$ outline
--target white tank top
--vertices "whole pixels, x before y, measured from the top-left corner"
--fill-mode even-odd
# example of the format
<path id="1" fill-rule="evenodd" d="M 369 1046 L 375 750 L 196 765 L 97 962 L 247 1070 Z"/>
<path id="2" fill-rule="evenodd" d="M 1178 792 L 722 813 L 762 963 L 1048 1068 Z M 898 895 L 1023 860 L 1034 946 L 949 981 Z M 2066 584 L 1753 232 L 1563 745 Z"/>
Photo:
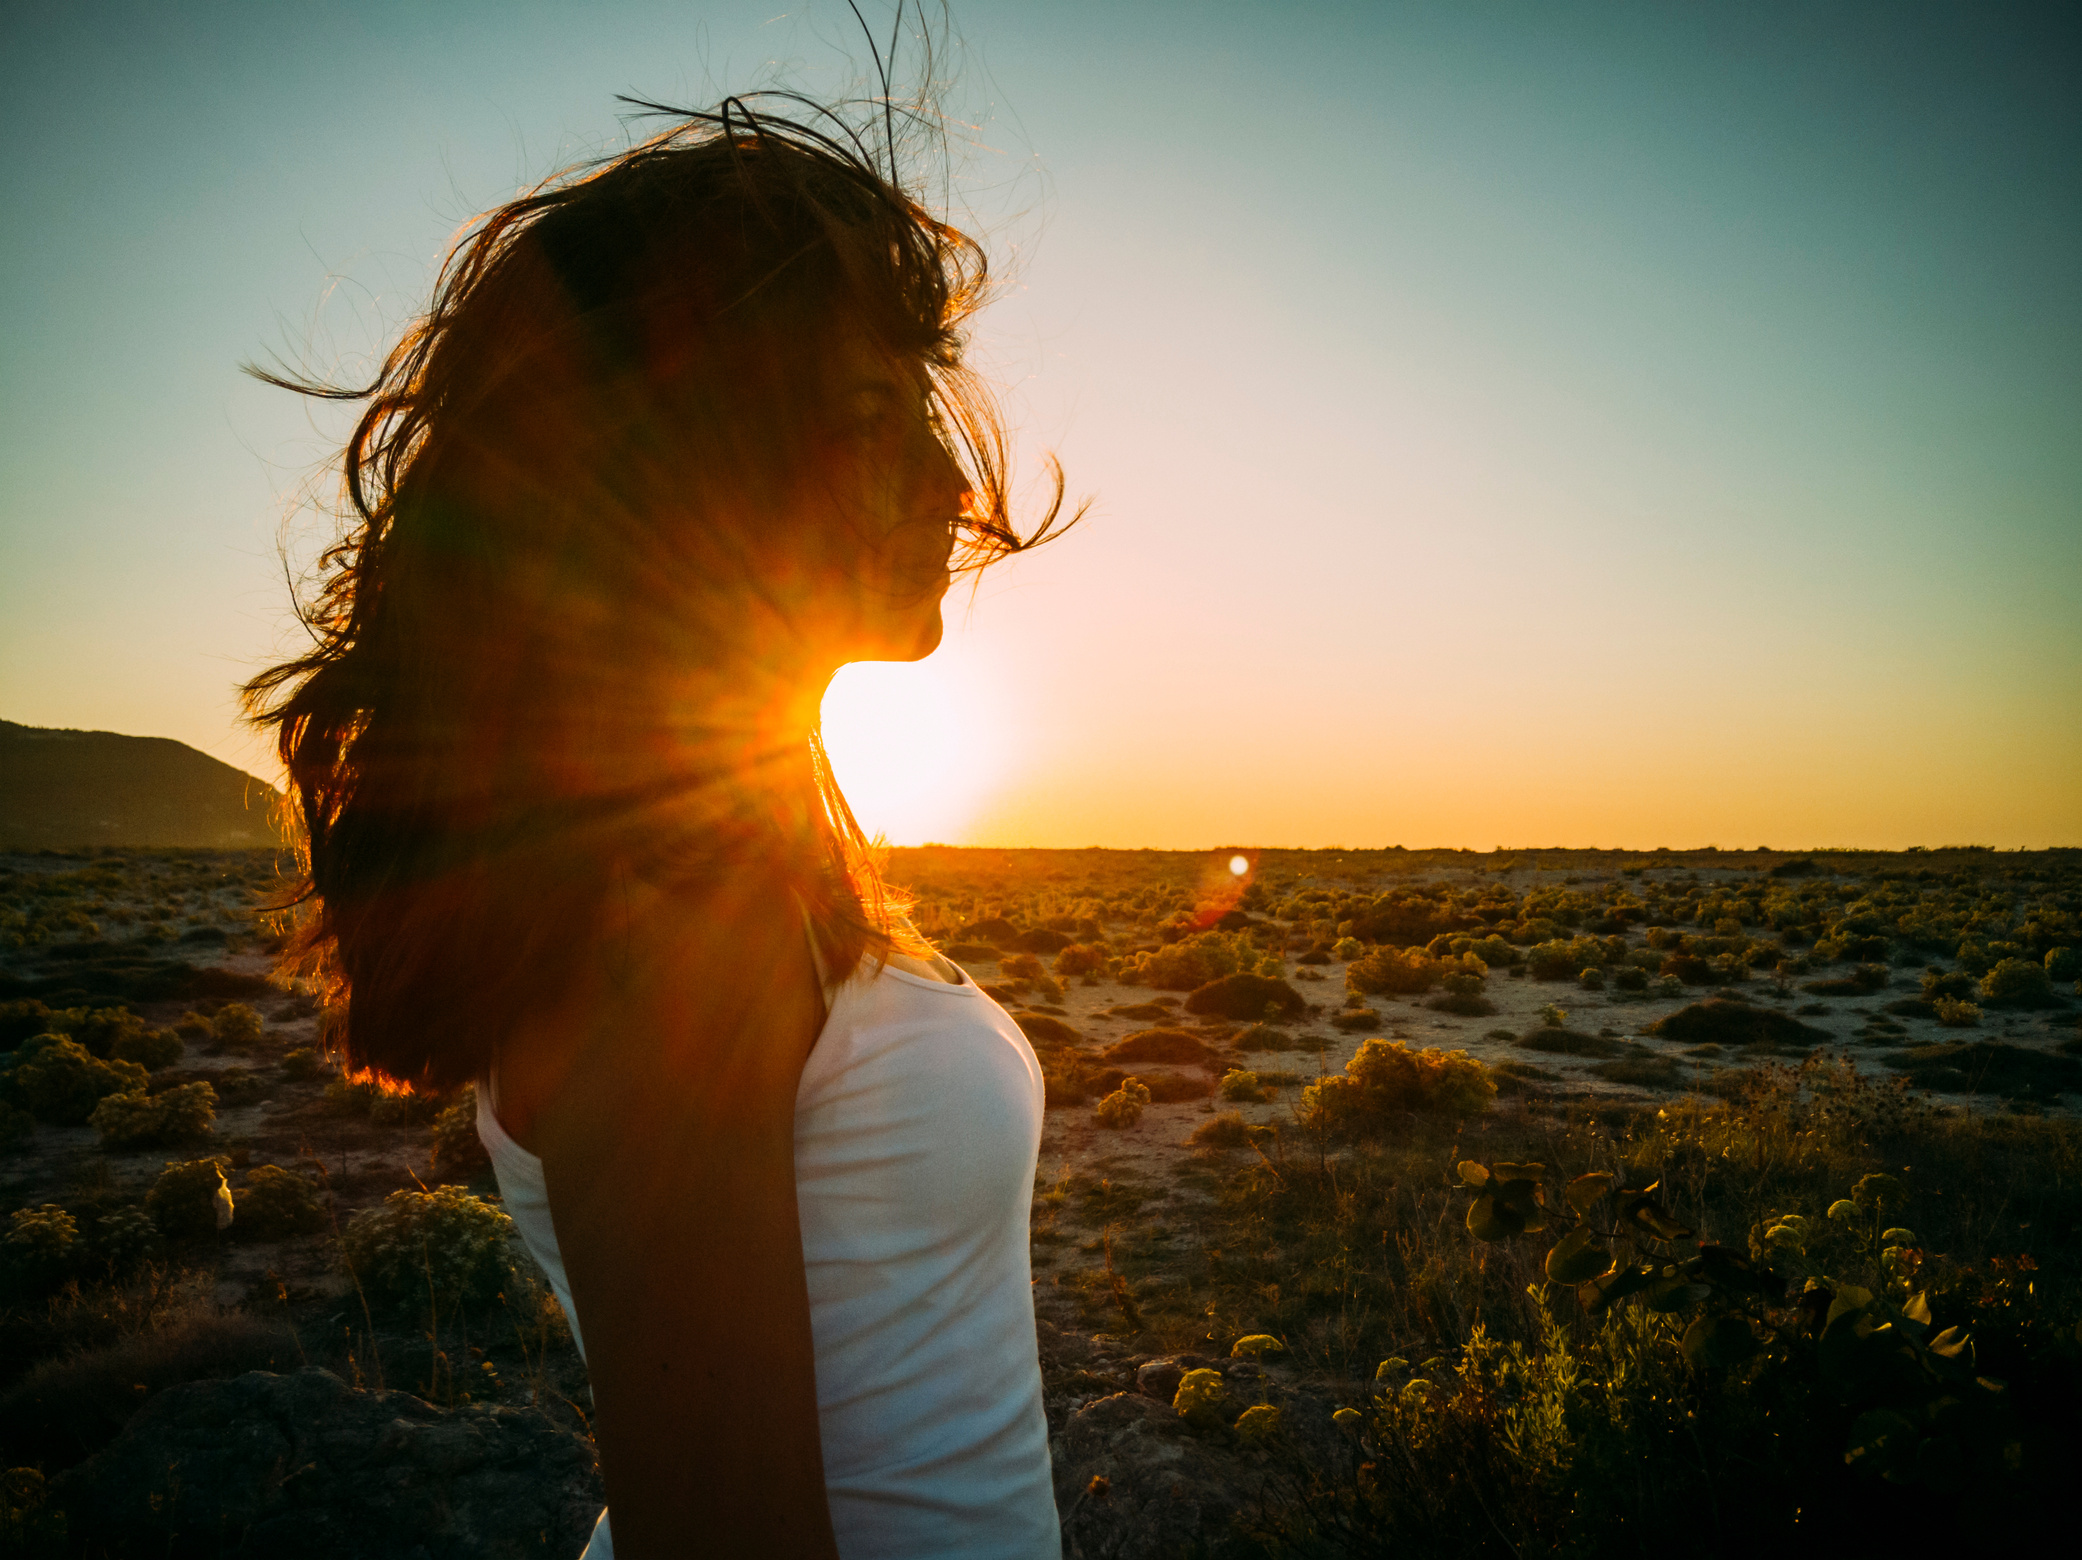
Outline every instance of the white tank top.
<path id="1" fill-rule="evenodd" d="M 840 1560 L 1058 1560 L 1061 1554 L 1032 1309 L 1028 1223 L 1044 1106 L 1041 1070 L 1021 1030 L 973 981 L 956 985 L 868 963 L 827 998 L 828 1017 L 806 1062 L 795 1103 L 795 1163 L 827 1495 Z M 583 1357 L 582 1332 L 554 1232 L 541 1163 L 502 1130 L 488 1089 L 480 1089 L 477 1122 L 510 1217 L 562 1303 Z M 613 1560 L 608 1514 L 604 1511 L 582 1560 Z"/>

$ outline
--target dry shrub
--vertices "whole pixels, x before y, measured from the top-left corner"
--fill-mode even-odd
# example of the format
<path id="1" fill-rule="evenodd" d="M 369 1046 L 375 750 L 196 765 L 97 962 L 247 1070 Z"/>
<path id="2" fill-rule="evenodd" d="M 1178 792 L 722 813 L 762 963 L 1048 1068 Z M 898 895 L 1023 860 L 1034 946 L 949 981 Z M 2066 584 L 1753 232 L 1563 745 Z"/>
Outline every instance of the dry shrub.
<path id="1" fill-rule="evenodd" d="M 1292 1034 L 1271 1024 L 1262 1022 L 1251 1025 L 1235 1038 L 1234 1047 L 1240 1051 L 1283 1051 L 1297 1048 L 1297 1042 Z"/>
<path id="2" fill-rule="evenodd" d="M 1102 1016 L 1130 1018 L 1143 1021 L 1165 1020 L 1171 1017 L 1174 1004 L 1168 999 L 1157 1001 L 1115 1006 L 1102 1010 Z"/>
<path id="3" fill-rule="evenodd" d="M 1483 1065 L 1463 1051 L 1427 1047 L 1414 1051 L 1403 1041 L 1369 1039 L 1346 1066 L 1345 1075 L 1326 1078 L 1302 1091 L 1302 1115 L 1333 1130 L 1361 1135 L 1385 1126 L 1394 1117 L 1408 1111 L 1470 1117 L 1487 1109 L 1497 1090 Z"/>
<path id="4" fill-rule="evenodd" d="M 1215 1059 L 1215 1053 L 1197 1037 L 1184 1031 L 1159 1028 L 1136 1032 L 1106 1048 L 1101 1057 L 1108 1063 L 1144 1062 L 1203 1065 Z"/>
<path id="5" fill-rule="evenodd" d="M 1531 1030 L 1514 1042 L 1518 1047 L 1546 1054 L 1608 1058 L 1622 1056 L 1635 1049 L 1623 1042 L 1606 1037 L 1586 1034 L 1559 1027 L 1543 1026 Z"/>
<path id="6" fill-rule="evenodd" d="M 1068 1045 L 1081 1043 L 1083 1037 L 1079 1031 L 1064 1021 L 1051 1015 L 1029 1011 L 1019 1011 L 1010 1015 L 1029 1039 L 1037 1044 Z"/>
<path id="7" fill-rule="evenodd" d="M 1188 1013 L 1241 1020 L 1264 1019 L 1277 1013 L 1291 1017 L 1307 1010 L 1306 1000 L 1285 980 L 1260 975 L 1237 973 L 1224 976 L 1192 991 L 1184 1004 Z"/>
<path id="8" fill-rule="evenodd" d="M 1216 1116 L 1198 1126 L 1189 1136 L 1188 1144 L 1197 1150 L 1216 1153 L 1249 1147 L 1255 1141 L 1272 1136 L 1272 1128 L 1263 1126 L 1254 1127 L 1247 1123 L 1240 1112 L 1231 1111 Z"/>
<path id="9" fill-rule="evenodd" d="M 1057 976 L 1067 979 L 1103 971 L 1107 957 L 1104 948 L 1080 944 L 1073 944 L 1060 951 L 1054 962 L 1054 971 Z"/>
<path id="10" fill-rule="evenodd" d="M 0 1402 L 0 1432 L 9 1458 L 47 1460 L 62 1467 L 82 1459 L 113 1438 L 147 1398 L 169 1387 L 193 1381 L 230 1378 L 251 1370 L 293 1371 L 304 1359 L 293 1331 L 285 1324 L 234 1311 L 220 1311 L 195 1297 L 185 1306 L 148 1318 L 145 1328 L 87 1350 L 40 1362 Z"/>
<path id="11" fill-rule="evenodd" d="M 1148 1092 L 1152 1103 L 1176 1103 L 1207 1098 L 1215 1091 L 1215 1081 L 1203 1073 L 1189 1074 L 1170 1072 L 1152 1072 L 1140 1075 L 1139 1080 Z"/>
<path id="12" fill-rule="evenodd" d="M 1776 1010 L 1724 999 L 1712 999 L 1686 1006 L 1649 1026 L 1649 1032 L 1671 1041 L 1687 1044 L 1712 1043 L 1737 1046 L 1785 1046 L 1803 1049 L 1828 1041 L 1829 1033 Z"/>

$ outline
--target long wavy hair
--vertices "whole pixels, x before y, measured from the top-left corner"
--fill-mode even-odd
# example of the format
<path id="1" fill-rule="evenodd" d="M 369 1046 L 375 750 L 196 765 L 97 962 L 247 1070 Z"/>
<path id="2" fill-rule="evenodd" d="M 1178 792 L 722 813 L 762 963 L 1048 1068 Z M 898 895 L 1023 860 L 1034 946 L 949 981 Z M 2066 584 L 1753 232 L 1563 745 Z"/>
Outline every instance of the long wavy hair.
<path id="1" fill-rule="evenodd" d="M 283 373 L 249 370 L 286 390 L 365 405 L 341 456 L 341 529 L 297 603 L 312 646 L 244 685 L 248 719 L 275 735 L 303 866 L 288 962 L 328 991 L 329 1039 L 348 1065 L 404 1087 L 442 1090 L 482 1075 L 502 1038 L 586 959 L 613 871 L 630 869 L 695 881 L 758 864 L 793 886 L 839 971 L 887 954 L 906 933 L 811 725 L 808 749 L 750 754 L 704 740 L 701 711 L 665 709 L 642 668 L 731 665 L 755 616 L 786 624 L 791 567 L 816 539 L 788 534 L 779 517 L 830 409 L 825 384 L 836 343 L 861 340 L 930 376 L 934 422 L 973 487 L 954 562 L 970 572 L 1060 531 L 1063 481 L 1036 527 L 1022 536 L 1007 513 L 1007 439 L 990 393 L 962 364 L 963 326 L 986 295 L 987 261 L 975 241 L 926 212 L 835 115 L 787 117 L 729 99 L 714 113 L 664 109 L 674 127 L 614 158 L 557 177 L 474 222 L 451 248 L 428 305 L 365 386 L 340 388 Z"/>

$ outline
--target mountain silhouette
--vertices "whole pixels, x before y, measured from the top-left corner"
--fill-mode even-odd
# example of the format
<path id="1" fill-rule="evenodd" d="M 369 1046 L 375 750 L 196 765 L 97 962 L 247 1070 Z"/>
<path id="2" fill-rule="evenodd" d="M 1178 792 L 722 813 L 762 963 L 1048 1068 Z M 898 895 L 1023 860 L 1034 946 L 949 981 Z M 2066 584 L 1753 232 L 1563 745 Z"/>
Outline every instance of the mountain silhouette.
<path id="1" fill-rule="evenodd" d="M 0 848 L 27 849 L 90 846 L 224 848 L 270 848 L 282 843 L 275 812 L 280 793 L 264 782 L 176 740 L 94 731 L 40 728 L 0 720 Z"/>

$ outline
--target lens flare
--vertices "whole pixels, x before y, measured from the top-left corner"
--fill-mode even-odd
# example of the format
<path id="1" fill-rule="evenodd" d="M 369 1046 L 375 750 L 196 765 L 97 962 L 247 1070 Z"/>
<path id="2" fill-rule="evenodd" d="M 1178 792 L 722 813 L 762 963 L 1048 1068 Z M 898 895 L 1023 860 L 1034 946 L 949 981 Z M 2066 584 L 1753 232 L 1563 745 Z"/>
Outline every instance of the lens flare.
<path id="1" fill-rule="evenodd" d="M 1250 869 L 1250 862 L 1244 855 L 1237 855 L 1230 858 L 1227 869 L 1234 875 L 1240 877 L 1246 875 Z"/>

